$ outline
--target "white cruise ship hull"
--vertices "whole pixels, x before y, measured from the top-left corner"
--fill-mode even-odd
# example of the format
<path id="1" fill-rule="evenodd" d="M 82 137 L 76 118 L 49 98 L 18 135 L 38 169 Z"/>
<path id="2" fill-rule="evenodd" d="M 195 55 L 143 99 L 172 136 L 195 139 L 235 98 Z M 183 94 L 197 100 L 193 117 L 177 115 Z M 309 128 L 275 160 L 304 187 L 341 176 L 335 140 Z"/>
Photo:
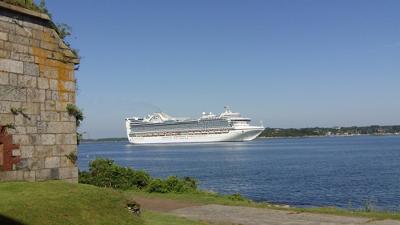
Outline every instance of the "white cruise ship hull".
<path id="1" fill-rule="evenodd" d="M 228 142 L 245 141 L 249 141 L 254 139 L 261 134 L 264 128 L 260 127 L 253 127 L 249 126 L 247 127 L 239 128 L 231 130 L 225 133 L 220 133 L 214 134 L 210 133 L 204 134 L 192 134 L 170 135 L 161 136 L 141 137 L 129 137 L 129 142 L 135 144 L 150 144 L 173 143 L 193 143 L 216 142 Z"/>

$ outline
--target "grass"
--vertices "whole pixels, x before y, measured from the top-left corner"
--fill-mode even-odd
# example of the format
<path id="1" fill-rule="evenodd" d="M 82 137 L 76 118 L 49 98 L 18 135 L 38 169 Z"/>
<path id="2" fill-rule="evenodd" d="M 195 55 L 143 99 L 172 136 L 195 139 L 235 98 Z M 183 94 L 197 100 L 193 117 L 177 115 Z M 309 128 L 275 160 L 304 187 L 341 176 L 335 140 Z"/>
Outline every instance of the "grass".
<path id="1" fill-rule="evenodd" d="M 216 204 L 236 206 L 245 206 L 261 208 L 267 208 L 283 210 L 290 210 L 296 212 L 304 212 L 350 216 L 365 217 L 378 220 L 385 219 L 391 219 L 400 220 L 400 213 L 392 212 L 381 212 L 351 211 L 343 209 L 333 208 L 284 208 L 265 203 L 258 203 L 247 200 L 234 200 L 227 196 L 219 195 L 214 193 L 202 192 L 177 194 L 173 193 L 162 194 L 156 193 L 150 193 L 139 191 L 121 191 L 96 187 L 91 185 L 66 183 L 61 181 L 48 181 L 35 183 L 21 182 L 10 182 L 0 183 L 0 224 L 6 224 L 3 219 L 7 217 L 26 225 L 70 225 L 74 224 L 97 225 L 193 225 L 209 225 L 209 223 L 202 221 L 195 221 L 177 217 L 169 214 L 150 211 L 144 211 L 140 217 L 134 216 L 127 210 L 126 205 L 127 199 L 131 199 L 137 196 L 162 199 L 171 199 L 184 202 L 203 204 Z"/>
<path id="2" fill-rule="evenodd" d="M 178 225 L 207 225 L 208 223 L 189 220 L 162 213 L 146 211 L 139 217 L 132 215 L 126 207 L 127 196 L 124 192 L 115 190 L 96 187 L 91 185 L 66 183 L 61 181 L 48 181 L 35 183 L 23 182 L 8 182 L 0 183 L 0 224 L 8 224 L 3 218 L 8 218 L 25 225 L 74 225 L 78 224 L 93 225 Z"/>
<path id="3" fill-rule="evenodd" d="M 120 192 L 110 189 L 104 189 L 88 185 L 74 184 L 58 181 L 32 183 L 24 182 L 14 182 L 0 183 L 0 215 L 15 219 L 24 224 L 35 225 L 48 225 L 52 224 L 63 225 L 81 224 L 92 225 L 122 225 L 141 225 L 145 223 L 141 218 L 133 216 L 127 209 L 125 196 Z"/>
<path id="4" fill-rule="evenodd" d="M 125 194 L 131 197 L 134 196 L 140 196 L 150 198 L 163 198 L 175 200 L 185 202 L 191 203 L 206 204 L 217 204 L 233 206 L 243 206 L 261 208 L 265 208 L 281 210 L 288 210 L 301 213 L 303 212 L 325 214 L 344 216 L 359 217 L 363 217 L 377 220 L 390 219 L 396 220 L 400 220 L 400 212 L 382 211 L 372 211 L 354 210 L 350 210 L 332 207 L 306 208 L 294 208 L 292 207 L 288 208 L 283 206 L 275 205 L 267 203 L 259 203 L 248 200 L 241 201 L 237 200 L 233 200 L 229 198 L 229 196 L 206 192 L 186 193 L 179 194 L 177 193 L 168 193 L 164 194 L 154 193 L 150 193 L 138 191 L 126 191 Z"/>

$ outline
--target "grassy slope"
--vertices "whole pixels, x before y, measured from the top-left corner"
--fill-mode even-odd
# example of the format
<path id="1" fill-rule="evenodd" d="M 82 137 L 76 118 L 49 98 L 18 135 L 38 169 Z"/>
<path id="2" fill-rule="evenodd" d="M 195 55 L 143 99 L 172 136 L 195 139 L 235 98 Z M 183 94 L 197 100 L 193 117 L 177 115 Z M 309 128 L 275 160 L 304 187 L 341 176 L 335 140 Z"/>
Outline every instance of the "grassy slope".
<path id="1" fill-rule="evenodd" d="M 10 182 L 0 183 L 0 225 L 2 215 L 20 222 L 26 225 L 48 225 L 52 224 L 63 225 L 81 224 L 90 225 L 206 225 L 207 223 L 189 220 L 157 212 L 145 211 L 140 218 L 129 213 L 125 206 L 128 196 L 119 191 L 95 187 L 90 185 L 65 183 L 61 181 L 49 181 L 36 183 L 20 182 Z"/>
<path id="2" fill-rule="evenodd" d="M 169 193 L 167 194 L 149 193 L 137 191 L 126 191 L 125 194 L 132 197 L 137 196 L 141 196 L 151 198 L 164 198 L 177 200 L 186 202 L 190 202 L 204 204 L 216 204 L 236 206 L 245 206 L 261 208 L 268 208 L 282 210 L 287 210 L 299 212 L 303 212 L 316 213 L 338 215 L 344 216 L 348 216 L 365 217 L 375 219 L 389 219 L 400 220 L 400 212 L 390 212 L 374 211 L 370 212 L 349 210 L 330 207 L 322 208 L 287 208 L 269 204 L 265 203 L 258 203 L 250 201 L 237 201 L 229 199 L 227 196 L 222 196 L 217 194 L 211 193 L 202 192 L 198 193 L 187 193 L 183 194 Z"/>
<path id="3" fill-rule="evenodd" d="M 141 219 L 130 214 L 124 205 L 126 204 L 124 195 L 114 190 L 98 188 L 90 185 L 80 185 L 56 181 L 42 182 L 36 183 L 18 182 L 0 183 L 0 214 L 16 219 L 25 224 L 36 224 L 41 225 L 56 224 L 62 225 L 73 224 L 101 225 L 100 224 L 108 225 L 119 224 L 140 225 L 145 223 Z"/>

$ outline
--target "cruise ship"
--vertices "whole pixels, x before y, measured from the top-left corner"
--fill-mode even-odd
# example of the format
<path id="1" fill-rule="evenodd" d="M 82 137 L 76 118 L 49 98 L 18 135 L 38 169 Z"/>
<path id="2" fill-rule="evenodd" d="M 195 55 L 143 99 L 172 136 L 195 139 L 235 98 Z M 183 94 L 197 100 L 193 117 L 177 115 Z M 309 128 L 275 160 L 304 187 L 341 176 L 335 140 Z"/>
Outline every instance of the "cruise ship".
<path id="1" fill-rule="evenodd" d="M 197 119 L 175 118 L 163 112 L 157 112 L 143 118 L 135 117 L 126 118 L 126 123 L 127 135 L 130 143 L 139 144 L 179 143 L 223 142 L 244 141 L 249 141 L 255 139 L 264 130 L 264 126 L 254 126 L 250 125 L 250 119 L 241 116 L 240 113 L 232 112 L 229 107 L 225 107 L 225 111 L 219 115 L 203 112 L 201 117 Z"/>

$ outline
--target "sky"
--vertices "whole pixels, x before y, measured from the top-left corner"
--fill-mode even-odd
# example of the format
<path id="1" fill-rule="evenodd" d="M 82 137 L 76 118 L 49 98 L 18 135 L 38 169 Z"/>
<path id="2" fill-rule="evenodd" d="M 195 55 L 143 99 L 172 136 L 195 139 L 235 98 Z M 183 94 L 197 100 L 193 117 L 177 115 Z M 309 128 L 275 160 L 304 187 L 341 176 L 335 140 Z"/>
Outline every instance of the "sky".
<path id="1" fill-rule="evenodd" d="M 77 105 L 83 109 L 85 118 L 80 130 L 85 133 L 85 138 L 120 137 L 125 135 L 124 118 L 130 116 L 142 116 L 161 110 L 174 116 L 198 118 L 202 112 L 220 113 L 226 105 L 252 119 L 255 125 L 263 121 L 264 126 L 285 128 L 349 126 L 356 125 L 385 125 L 400 124 L 400 1 L 394 0 L 371 1 L 363 0 L 248 0 L 145 0 L 84 1 L 80 0 L 56 1 L 48 0 L 47 6 L 55 22 L 69 24 L 72 28 L 72 36 L 67 39 L 82 57 L 80 67 L 76 74 L 78 85 Z"/>

